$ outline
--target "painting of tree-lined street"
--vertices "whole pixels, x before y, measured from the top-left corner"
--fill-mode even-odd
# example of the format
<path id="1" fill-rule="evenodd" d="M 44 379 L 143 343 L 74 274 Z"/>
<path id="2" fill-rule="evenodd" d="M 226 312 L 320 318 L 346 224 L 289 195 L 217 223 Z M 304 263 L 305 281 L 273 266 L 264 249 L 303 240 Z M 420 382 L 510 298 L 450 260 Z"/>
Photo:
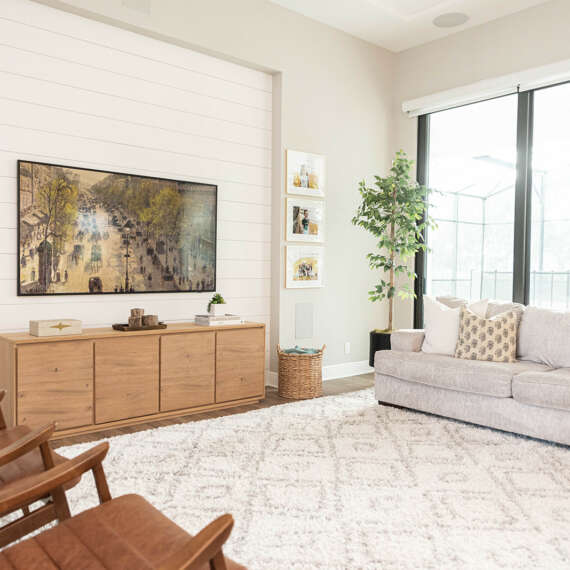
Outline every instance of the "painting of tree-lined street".
<path id="1" fill-rule="evenodd" d="M 30 162 L 19 161 L 19 295 L 30 295 L 213 291 L 215 287 L 216 233 L 216 186 Z"/>

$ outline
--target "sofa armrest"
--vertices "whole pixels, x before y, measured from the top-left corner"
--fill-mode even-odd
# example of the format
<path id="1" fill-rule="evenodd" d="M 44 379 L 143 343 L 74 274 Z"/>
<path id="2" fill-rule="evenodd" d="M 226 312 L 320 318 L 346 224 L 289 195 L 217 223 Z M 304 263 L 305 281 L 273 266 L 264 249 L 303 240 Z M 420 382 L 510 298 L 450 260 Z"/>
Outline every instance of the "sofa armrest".
<path id="1" fill-rule="evenodd" d="M 392 332 L 390 340 L 391 346 L 391 350 L 410 352 L 419 352 L 422 346 L 425 334 L 423 329 L 402 329 Z"/>

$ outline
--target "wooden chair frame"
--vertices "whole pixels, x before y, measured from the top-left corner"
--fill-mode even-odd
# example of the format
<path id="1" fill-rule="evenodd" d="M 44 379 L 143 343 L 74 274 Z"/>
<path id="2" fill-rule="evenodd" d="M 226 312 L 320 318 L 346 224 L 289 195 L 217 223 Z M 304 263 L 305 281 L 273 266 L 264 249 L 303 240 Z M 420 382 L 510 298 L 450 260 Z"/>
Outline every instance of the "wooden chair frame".
<path id="1" fill-rule="evenodd" d="M 105 441 L 74 458 L 53 467 L 48 470 L 7 484 L 0 491 L 0 516 L 11 513 L 50 494 L 56 505 L 58 495 L 62 494 L 65 499 L 64 485 L 92 470 L 99 499 L 101 504 L 111 500 L 111 496 L 102 464 L 110 445 Z M 223 545 L 231 533 L 233 522 L 231 515 L 223 515 L 211 523 L 193 538 L 189 537 L 187 544 L 178 552 L 173 555 L 161 566 L 159 570 L 199 570 L 208 562 L 211 570 L 228 570 L 222 550 Z M 70 517 L 69 509 L 65 501 L 65 508 L 58 512 L 58 519 L 63 520 Z"/>
<path id="2" fill-rule="evenodd" d="M 50 498 L 46 500 L 44 505 L 31 511 L 29 507 L 31 503 L 24 504 L 20 507 L 23 513 L 21 517 L 5 525 L 0 528 L 0 548 L 57 519 L 62 520 L 69 516 L 69 508 L 64 491 L 55 489 Z M 37 429 L 33 430 L 4 448 L 0 449 L 0 467 L 6 465 L 31 452 L 39 447 L 44 469 L 48 470 L 54 467 L 54 457 L 48 442 L 56 427 L 55 422 Z M 7 427 L 3 413 L 0 406 L 0 431 L 12 429 Z M 0 402 L 5 398 L 6 390 L 1 390 L 0 395 Z"/>

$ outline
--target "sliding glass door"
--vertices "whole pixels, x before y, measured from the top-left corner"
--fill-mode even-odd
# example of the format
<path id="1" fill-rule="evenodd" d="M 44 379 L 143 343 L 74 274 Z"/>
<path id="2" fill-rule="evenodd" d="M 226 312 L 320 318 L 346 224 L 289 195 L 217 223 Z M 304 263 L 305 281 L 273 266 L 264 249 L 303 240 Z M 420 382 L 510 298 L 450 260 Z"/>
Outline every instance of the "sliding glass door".
<path id="1" fill-rule="evenodd" d="M 416 258 L 416 292 L 420 298 L 416 305 L 415 326 L 421 325 L 421 295 L 451 295 L 469 299 L 487 298 L 518 301 L 546 307 L 570 309 L 570 83 L 529 92 L 516 94 L 421 116 L 418 143 L 418 180 L 434 189 L 429 212 L 438 225 L 425 236 L 430 252 Z"/>
<path id="2" fill-rule="evenodd" d="M 532 205 L 530 292 L 530 304 L 561 309 L 570 309 L 570 297 L 570 83 L 536 91 L 534 95 Z"/>
<path id="3" fill-rule="evenodd" d="M 427 184 L 433 189 L 431 215 L 436 220 L 437 228 L 430 231 L 428 238 L 429 252 L 427 256 L 426 293 L 432 295 L 451 295 L 469 299 L 488 297 L 509 300 L 512 294 L 513 238 L 516 167 L 517 96 L 512 95 L 433 114 L 430 118 L 429 163 Z"/>

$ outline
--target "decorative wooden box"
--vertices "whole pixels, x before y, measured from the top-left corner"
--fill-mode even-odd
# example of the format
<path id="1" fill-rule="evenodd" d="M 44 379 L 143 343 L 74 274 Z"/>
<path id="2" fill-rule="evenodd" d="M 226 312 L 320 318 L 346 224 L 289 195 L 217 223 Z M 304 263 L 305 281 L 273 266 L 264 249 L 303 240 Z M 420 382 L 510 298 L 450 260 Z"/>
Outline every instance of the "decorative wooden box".
<path id="1" fill-rule="evenodd" d="M 82 334 L 82 321 L 75 319 L 60 319 L 58 320 L 31 320 L 29 323 L 29 335 L 41 337 L 64 336 L 78 334 Z"/>

